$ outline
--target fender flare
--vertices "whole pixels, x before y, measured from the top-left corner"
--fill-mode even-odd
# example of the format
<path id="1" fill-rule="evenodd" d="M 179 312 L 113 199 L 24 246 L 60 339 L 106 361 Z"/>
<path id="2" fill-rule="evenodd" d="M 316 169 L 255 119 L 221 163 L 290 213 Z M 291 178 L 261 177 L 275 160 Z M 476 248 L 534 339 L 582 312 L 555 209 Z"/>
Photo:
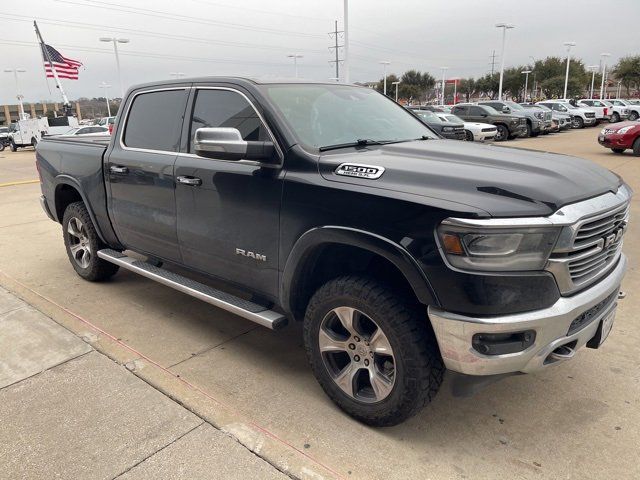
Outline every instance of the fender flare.
<path id="1" fill-rule="evenodd" d="M 311 229 L 304 233 L 295 243 L 287 259 L 281 279 L 280 288 L 280 294 L 281 304 L 290 315 L 295 311 L 295 300 L 293 293 L 295 286 L 304 270 L 305 258 L 312 252 L 323 245 L 338 244 L 357 247 L 381 256 L 392 263 L 402 274 L 411 286 L 418 300 L 424 305 L 440 305 L 437 296 L 427 277 L 413 256 L 402 246 L 384 237 L 374 233 L 348 227 L 328 225 Z"/>
<path id="2" fill-rule="evenodd" d="M 79 194 L 88 212 L 100 240 L 106 244 L 105 238 L 97 221 L 91 205 L 86 196 L 79 182 L 74 178 L 70 176 L 62 174 L 57 176 L 55 179 L 54 196 L 54 207 L 56 207 L 58 187 L 61 185 L 67 185 L 73 187 Z M 62 223 L 62 218 L 58 218 L 57 208 L 54 208 L 55 215 L 59 223 Z"/>

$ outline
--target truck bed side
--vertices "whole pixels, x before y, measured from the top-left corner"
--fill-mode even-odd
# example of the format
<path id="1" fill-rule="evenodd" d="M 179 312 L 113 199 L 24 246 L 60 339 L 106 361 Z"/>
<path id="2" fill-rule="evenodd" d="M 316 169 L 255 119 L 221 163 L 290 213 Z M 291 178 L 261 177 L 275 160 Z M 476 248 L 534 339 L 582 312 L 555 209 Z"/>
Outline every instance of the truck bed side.
<path id="1" fill-rule="evenodd" d="M 102 137 L 86 138 L 61 138 L 49 137 L 40 142 L 37 147 L 36 160 L 42 183 L 42 191 L 46 205 L 54 220 L 61 222 L 64 210 L 68 204 L 82 199 L 87 207 L 100 236 L 104 242 L 112 246 L 117 246 L 118 242 L 110 222 L 107 211 L 107 202 L 103 171 L 103 156 L 107 149 L 109 138 Z"/>

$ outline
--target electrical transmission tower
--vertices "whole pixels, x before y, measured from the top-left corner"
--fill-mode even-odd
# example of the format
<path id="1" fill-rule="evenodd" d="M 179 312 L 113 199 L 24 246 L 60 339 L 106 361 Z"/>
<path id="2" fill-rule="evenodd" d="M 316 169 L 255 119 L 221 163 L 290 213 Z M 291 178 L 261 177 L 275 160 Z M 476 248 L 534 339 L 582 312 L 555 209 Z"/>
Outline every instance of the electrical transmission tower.
<path id="1" fill-rule="evenodd" d="M 491 75 L 493 78 L 495 67 L 495 65 L 496 53 L 494 49 L 491 56 Z"/>
<path id="2" fill-rule="evenodd" d="M 344 31 L 338 31 L 338 23 L 336 19 L 334 27 L 334 31 L 328 33 L 329 37 L 334 39 L 335 43 L 334 45 L 329 47 L 329 50 L 334 50 L 335 55 L 335 59 L 328 62 L 335 64 L 335 76 L 336 82 L 339 81 L 339 66 L 343 59 L 339 58 L 339 49 L 345 46 L 339 44 L 339 40 L 340 34 L 344 34 Z"/>

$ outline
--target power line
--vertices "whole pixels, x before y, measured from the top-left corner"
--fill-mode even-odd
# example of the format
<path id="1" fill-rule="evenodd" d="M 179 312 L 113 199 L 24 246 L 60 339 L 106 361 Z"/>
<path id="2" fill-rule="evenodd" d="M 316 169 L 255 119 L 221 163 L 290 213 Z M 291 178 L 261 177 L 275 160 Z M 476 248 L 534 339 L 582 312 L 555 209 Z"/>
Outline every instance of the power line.
<path id="1" fill-rule="evenodd" d="M 102 4 L 91 3 L 91 4 L 77 2 L 69 0 L 54 0 L 55 2 L 85 7 L 104 9 L 132 14 L 142 15 L 183 22 L 211 25 L 237 30 L 245 30 L 271 34 L 306 37 L 309 38 L 322 38 L 322 35 L 263 27 L 259 27 L 251 25 L 217 21 L 196 17 L 178 14 L 174 12 L 165 12 L 156 10 L 137 7 L 131 7 L 126 5 L 114 3 Z"/>
<path id="2" fill-rule="evenodd" d="M 240 6 L 226 4 L 222 4 L 215 2 L 211 2 L 204 0 L 190 0 L 193 2 L 205 5 L 247 11 L 268 15 L 282 17 L 299 18 L 307 20 L 315 20 L 324 22 L 332 20 L 328 17 L 321 17 L 315 16 L 313 17 L 287 13 L 270 11 Z"/>
<path id="3" fill-rule="evenodd" d="M 335 76 L 337 82 L 340 78 L 339 73 L 339 64 L 343 60 L 339 58 L 339 49 L 345 46 L 343 45 L 339 45 L 339 34 L 344 34 L 344 31 L 338 31 L 338 22 L 339 21 L 335 20 L 335 24 L 334 31 L 328 33 L 331 39 L 332 35 L 335 40 L 335 45 L 330 47 L 329 46 L 329 50 L 334 50 L 335 56 L 335 60 L 328 61 L 331 63 L 335 63 Z"/>
<path id="4" fill-rule="evenodd" d="M 149 31 L 123 27 L 118 27 L 103 25 L 46 18 L 31 17 L 0 12 L 0 17 L 10 21 L 23 22 L 27 22 L 31 23 L 34 19 L 44 24 L 99 31 L 105 31 L 124 32 L 154 38 L 161 38 L 182 41 L 194 42 L 242 48 L 261 49 L 279 51 L 290 51 L 289 47 L 281 47 L 273 45 L 263 45 L 238 42 L 224 41 L 209 39 L 201 37 L 196 37 Z M 297 50 L 318 54 L 325 53 L 325 51 L 316 49 L 307 49 L 301 48 Z"/>

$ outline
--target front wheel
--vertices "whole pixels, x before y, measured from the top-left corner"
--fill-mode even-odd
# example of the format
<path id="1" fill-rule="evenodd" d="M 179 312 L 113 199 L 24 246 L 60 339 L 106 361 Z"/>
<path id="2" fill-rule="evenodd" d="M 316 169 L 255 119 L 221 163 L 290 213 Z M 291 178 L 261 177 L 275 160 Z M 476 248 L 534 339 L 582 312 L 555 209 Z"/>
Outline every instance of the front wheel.
<path id="1" fill-rule="evenodd" d="M 473 142 L 474 140 L 474 136 L 472 132 L 468 130 L 465 130 L 465 140 Z"/>
<path id="2" fill-rule="evenodd" d="M 637 137 L 633 144 L 633 155 L 639 157 L 640 157 L 640 137 Z"/>
<path id="3" fill-rule="evenodd" d="M 617 154 L 622 154 L 625 150 L 626 149 L 620 148 L 611 148 L 612 151 Z"/>
<path id="4" fill-rule="evenodd" d="M 629 116 L 629 120 L 634 121 L 638 119 L 640 115 L 636 111 L 632 111 Z"/>
<path id="5" fill-rule="evenodd" d="M 584 121 L 581 117 L 577 116 L 573 118 L 573 128 L 577 129 L 581 129 L 584 128 Z"/>
<path id="6" fill-rule="evenodd" d="M 504 125 L 498 124 L 497 126 L 496 124 L 497 132 L 494 140 L 498 142 L 507 140 L 509 136 L 509 132 L 506 126 Z"/>
<path id="7" fill-rule="evenodd" d="M 64 242 L 70 262 L 79 276 L 90 281 L 100 281 L 110 278 L 118 271 L 119 267 L 98 257 L 97 253 L 99 249 L 106 248 L 98 236 L 89 214 L 83 202 L 76 202 L 70 204 L 65 210 L 62 223 Z"/>
<path id="8" fill-rule="evenodd" d="M 16 152 L 18 148 L 14 141 L 12 139 L 10 145 L 10 149 L 12 152 Z"/>
<path id="9" fill-rule="evenodd" d="M 616 112 L 615 112 L 611 115 L 610 122 L 611 123 L 616 123 L 620 121 L 620 117 L 618 113 Z"/>
<path id="10" fill-rule="evenodd" d="M 315 376 L 325 392 L 341 409 L 361 422 L 374 426 L 389 426 L 398 424 L 415 414 L 434 398 L 442 382 L 444 367 L 434 334 L 430 327 L 424 309 L 399 295 L 374 279 L 358 276 L 346 276 L 329 281 L 314 294 L 308 306 L 304 321 L 304 341 L 307 355 Z"/>
<path id="11" fill-rule="evenodd" d="M 35 149 L 36 149 L 38 141 L 37 140 L 34 136 L 31 140 L 31 146 Z"/>

